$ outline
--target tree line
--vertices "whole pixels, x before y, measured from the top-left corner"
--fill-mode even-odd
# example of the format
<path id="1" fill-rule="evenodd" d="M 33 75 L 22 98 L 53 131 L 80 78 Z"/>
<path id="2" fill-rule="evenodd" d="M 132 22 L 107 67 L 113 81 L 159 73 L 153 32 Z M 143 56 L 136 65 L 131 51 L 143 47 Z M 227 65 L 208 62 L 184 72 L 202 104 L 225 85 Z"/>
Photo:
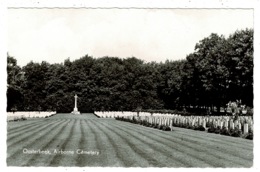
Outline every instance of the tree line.
<path id="1" fill-rule="evenodd" d="M 229 101 L 241 100 L 244 105 L 253 108 L 253 29 L 246 29 L 237 31 L 226 38 L 224 36 L 213 33 L 207 37 L 201 40 L 195 45 L 194 52 L 186 56 L 186 59 L 174 61 L 167 60 L 160 63 L 152 62 L 146 63 L 138 58 L 132 57 L 124 59 L 116 57 L 108 57 L 96 58 L 86 55 L 74 61 L 67 59 L 62 63 L 58 64 L 50 64 L 44 61 L 40 63 L 31 62 L 22 67 L 18 66 L 15 58 L 7 54 L 7 111 L 40 111 L 55 110 L 59 112 L 72 112 L 74 104 L 74 94 L 78 94 L 78 107 L 81 112 L 102 111 L 128 111 L 169 109 L 174 110 L 192 109 L 208 110 L 216 107 L 220 112 L 220 107 L 225 107 Z"/>

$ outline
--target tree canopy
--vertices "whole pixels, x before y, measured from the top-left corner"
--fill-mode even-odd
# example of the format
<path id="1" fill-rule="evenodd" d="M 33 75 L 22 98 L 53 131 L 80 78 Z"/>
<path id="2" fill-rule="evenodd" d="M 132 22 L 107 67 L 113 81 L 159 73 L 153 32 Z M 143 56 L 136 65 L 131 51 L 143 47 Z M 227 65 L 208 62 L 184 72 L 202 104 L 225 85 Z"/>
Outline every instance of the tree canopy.
<path id="1" fill-rule="evenodd" d="M 59 112 L 68 112 L 72 111 L 74 106 L 73 99 L 74 94 L 78 94 L 78 109 L 83 112 L 108 110 L 109 111 L 119 111 L 147 109 L 181 109 L 185 107 L 205 108 L 220 107 L 226 106 L 229 101 L 242 100 L 242 103 L 253 108 L 253 30 L 251 29 L 237 31 L 226 38 L 222 35 L 212 34 L 198 42 L 195 46 L 194 52 L 188 55 L 185 59 L 177 61 L 166 61 L 163 63 L 157 63 L 153 62 L 147 63 L 134 57 L 123 59 L 116 57 L 108 57 L 96 58 L 86 55 L 74 61 L 67 59 L 62 64 L 50 64 L 44 61 L 40 63 L 31 62 L 22 67 L 18 66 L 15 58 L 7 54 L 7 71 L 8 77 L 7 82 L 8 86 L 7 91 L 7 110 L 31 111 L 40 110 L 55 110 Z"/>

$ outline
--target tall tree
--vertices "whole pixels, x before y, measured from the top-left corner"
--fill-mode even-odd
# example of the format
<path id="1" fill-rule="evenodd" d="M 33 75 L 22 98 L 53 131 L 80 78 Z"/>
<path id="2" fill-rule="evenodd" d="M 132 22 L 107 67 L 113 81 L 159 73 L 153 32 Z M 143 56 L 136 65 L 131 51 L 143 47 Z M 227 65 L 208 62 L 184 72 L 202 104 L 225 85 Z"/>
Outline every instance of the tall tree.
<path id="1" fill-rule="evenodd" d="M 237 31 L 233 34 L 227 39 L 228 43 L 227 48 L 228 46 L 227 54 L 228 58 L 226 61 L 226 65 L 229 70 L 230 74 L 228 80 L 228 95 L 231 100 L 241 99 L 243 103 L 249 106 L 253 107 L 253 66 L 254 68 L 253 61 L 253 29 L 247 29 L 245 30 Z"/>
<path id="2" fill-rule="evenodd" d="M 253 105 L 253 30 L 247 29 L 238 31 L 226 38 L 216 34 L 212 34 L 198 42 L 193 53 L 187 55 L 186 59 L 178 61 L 167 61 L 164 63 L 147 63 L 134 57 L 123 59 L 116 57 L 110 57 L 94 58 L 87 55 L 71 62 L 69 58 L 60 64 L 50 64 L 46 62 L 38 63 L 31 62 L 21 68 L 17 64 L 16 59 L 7 54 L 7 72 L 8 76 L 7 81 L 8 86 L 7 91 L 7 110 L 11 112 L 11 109 L 36 111 L 34 110 L 56 110 L 59 112 L 70 112 L 73 108 L 74 94 L 79 95 L 78 108 L 82 111 L 88 112 L 96 110 L 115 110 L 120 111 L 131 110 L 164 109 L 181 109 L 184 107 L 193 107 L 193 109 L 198 109 L 206 107 L 224 107 L 228 101 L 242 100 L 242 103 L 252 107 Z"/>
<path id="3" fill-rule="evenodd" d="M 23 96 L 22 92 L 21 85 L 23 82 L 24 77 L 23 76 L 23 72 L 22 72 L 20 67 L 17 64 L 17 60 L 13 57 L 9 56 L 9 54 L 7 54 L 7 111 L 16 111 L 16 110 L 21 108 L 21 103 L 23 100 Z"/>
<path id="4" fill-rule="evenodd" d="M 219 36 L 216 34 L 211 34 L 210 36 L 200 41 L 195 47 L 195 52 L 197 56 L 195 67 L 198 71 L 200 79 L 202 86 L 201 94 L 204 96 L 200 96 L 200 104 L 203 105 L 210 103 L 211 105 L 215 105 L 218 107 L 218 111 L 220 110 L 220 106 L 222 106 L 226 103 L 224 91 L 226 88 L 226 82 L 228 75 L 228 70 L 224 64 L 225 53 L 224 49 L 226 44 L 226 40 L 223 36 Z"/>

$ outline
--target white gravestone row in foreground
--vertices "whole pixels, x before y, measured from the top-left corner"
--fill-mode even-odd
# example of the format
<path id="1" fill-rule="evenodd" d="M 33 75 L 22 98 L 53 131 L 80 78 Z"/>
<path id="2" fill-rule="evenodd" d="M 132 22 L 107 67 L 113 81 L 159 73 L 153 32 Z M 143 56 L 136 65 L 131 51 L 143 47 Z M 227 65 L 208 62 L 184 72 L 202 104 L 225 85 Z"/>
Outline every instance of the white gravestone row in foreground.
<path id="1" fill-rule="evenodd" d="M 48 117 L 54 114 L 56 114 L 56 111 L 47 112 L 31 111 L 21 111 L 19 112 L 7 112 L 7 121 L 12 121 L 16 119 L 18 120 L 24 117 L 25 118 L 43 118 Z"/>
<path id="2" fill-rule="evenodd" d="M 249 132 L 249 130 L 253 130 L 253 121 L 252 117 L 248 116 L 241 116 L 236 120 L 232 119 L 234 118 L 230 116 L 183 116 L 175 114 L 171 114 L 153 113 L 153 114 L 146 112 L 139 112 L 139 115 L 137 112 L 123 111 L 125 112 L 111 111 L 97 111 L 93 113 L 102 118 L 112 118 L 119 117 L 127 119 L 132 119 L 145 121 L 151 124 L 165 125 L 170 127 L 178 125 L 183 125 L 193 127 L 203 126 L 205 129 L 210 126 L 217 128 L 223 129 L 224 127 L 228 129 L 233 129 L 237 128 L 241 130 L 243 130 L 243 134 L 245 134 Z"/>

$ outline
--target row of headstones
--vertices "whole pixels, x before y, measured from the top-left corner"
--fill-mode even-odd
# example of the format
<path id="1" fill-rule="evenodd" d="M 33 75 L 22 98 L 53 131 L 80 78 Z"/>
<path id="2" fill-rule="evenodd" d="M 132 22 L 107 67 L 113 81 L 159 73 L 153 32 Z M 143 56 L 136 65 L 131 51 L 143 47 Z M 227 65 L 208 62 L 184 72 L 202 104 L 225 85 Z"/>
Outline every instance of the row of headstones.
<path id="1" fill-rule="evenodd" d="M 228 116 L 213 116 L 207 117 L 201 116 L 197 116 L 183 117 L 179 115 L 175 114 L 166 114 L 154 113 L 153 116 L 174 117 L 186 118 L 197 119 L 197 120 L 202 119 L 206 119 L 207 123 L 208 121 L 217 120 L 222 120 L 222 121 L 226 120 L 230 121 L 232 117 Z M 138 116 L 137 113 L 138 112 L 129 112 L 131 111 L 125 112 L 119 112 L 115 111 L 109 112 L 102 112 L 98 111 L 100 112 L 95 112 L 95 114 L 101 117 L 106 117 L 113 118 L 117 117 L 132 116 Z M 254 123 L 253 122 L 252 117 L 244 116 L 240 116 L 238 120 L 241 124 L 244 124 L 246 122 L 250 124 Z M 139 114 L 140 117 L 151 116 L 152 116 L 151 113 L 141 112 Z"/>
<path id="2" fill-rule="evenodd" d="M 173 124 L 172 126 L 173 119 L 169 117 L 160 117 L 144 116 L 138 116 L 140 117 L 134 116 L 126 116 L 122 118 L 124 118 L 131 119 L 129 120 L 145 121 L 150 124 L 152 124 L 161 126 L 165 125 L 164 126 L 170 127 L 171 131 L 172 131 Z"/>
<path id="3" fill-rule="evenodd" d="M 222 116 L 218 117 L 214 116 L 209 116 L 211 117 L 198 117 L 200 118 L 204 118 L 208 121 L 219 121 L 219 120 L 223 121 L 227 121 L 234 120 L 234 117 L 232 116 Z M 250 116 L 239 116 L 238 119 L 235 119 L 242 124 L 247 123 L 253 124 L 253 118 Z"/>
<path id="4" fill-rule="evenodd" d="M 95 111 L 94 114 L 100 117 L 105 118 L 114 118 L 120 116 L 118 117 L 127 116 L 137 116 L 137 112 L 123 111 L 125 112 L 110 111 Z"/>
<path id="5" fill-rule="evenodd" d="M 96 111 L 94 112 L 97 116 L 102 117 L 106 117 L 111 118 L 127 116 L 157 116 L 170 117 L 174 117 L 176 116 L 181 117 L 185 117 L 177 114 L 163 113 L 152 113 L 154 114 L 147 112 L 138 112 L 140 113 L 129 111 Z M 220 120 L 218 119 L 225 120 L 229 120 L 234 117 L 228 116 L 212 116 L 208 117 L 202 116 L 190 116 L 187 118 L 200 118 L 208 120 Z M 251 122 L 252 124 L 253 120 L 251 116 L 239 116 L 239 118 L 238 120 L 243 124 L 246 120 L 249 124 Z"/>
<path id="6" fill-rule="evenodd" d="M 208 117 L 197 117 L 193 118 L 187 117 L 176 117 L 178 118 L 173 118 L 173 124 L 180 124 L 192 126 L 201 126 L 205 128 L 206 130 L 207 126 L 212 126 L 215 128 L 219 127 L 221 129 L 225 127 L 225 128 L 229 129 L 233 129 L 238 128 L 238 129 L 243 131 L 244 134 L 248 133 L 249 129 L 253 130 L 253 121 L 249 120 L 248 122 L 244 121 L 236 120 L 234 122 L 232 118 L 230 118 L 216 119 Z"/>
<path id="7" fill-rule="evenodd" d="M 177 114 L 172 114 L 166 113 L 168 114 L 158 113 L 152 113 L 154 114 L 147 112 L 141 112 L 137 113 L 139 112 L 123 111 L 124 112 L 120 111 L 96 111 L 93 113 L 100 117 L 105 118 L 113 118 L 117 117 L 134 116 L 138 116 L 142 117 L 149 116 L 166 116 L 170 117 L 175 116 L 181 116 Z"/>
<path id="8" fill-rule="evenodd" d="M 7 121 L 11 121 L 16 119 L 27 118 L 45 118 L 46 116 L 48 117 L 52 115 L 52 114 L 56 114 L 56 112 L 55 111 L 51 112 L 47 112 L 31 111 L 24 111 L 22 112 L 7 112 Z"/>
<path id="9" fill-rule="evenodd" d="M 249 129 L 253 130 L 253 124 L 249 123 L 247 123 L 241 124 L 238 120 L 232 121 L 234 120 L 227 120 L 223 121 L 219 120 L 210 120 L 207 118 L 194 118 L 192 119 L 188 117 L 177 117 L 179 116 L 171 117 L 146 117 L 128 116 L 123 117 L 131 120 L 135 119 L 136 120 L 140 120 L 145 121 L 151 124 L 165 125 L 171 128 L 171 131 L 174 124 L 180 124 L 188 126 L 201 126 L 205 128 L 205 129 L 210 125 L 214 125 L 212 126 L 216 128 L 218 127 L 221 129 L 225 127 L 225 128 L 230 129 L 235 129 L 236 127 L 244 132 L 243 133 L 243 134 L 247 134 L 249 131 Z"/>
<path id="10" fill-rule="evenodd" d="M 141 120 L 149 122 L 151 124 L 165 125 L 170 127 L 174 124 L 179 124 L 191 126 L 201 126 L 205 128 L 206 130 L 207 126 L 220 127 L 221 129 L 224 127 L 228 129 L 233 129 L 237 128 L 244 131 L 242 132 L 247 134 L 249 129 L 253 130 L 253 121 L 252 117 L 244 116 L 240 116 L 237 120 L 233 121 L 233 117 L 227 116 L 212 116 L 208 117 L 202 116 L 189 116 L 189 117 L 173 114 L 157 114 L 152 116 L 150 115 L 141 115 L 137 116 L 137 112 L 95 112 L 98 116 L 107 117 L 121 117 L 131 119 L 135 118 L 137 120 Z"/>

